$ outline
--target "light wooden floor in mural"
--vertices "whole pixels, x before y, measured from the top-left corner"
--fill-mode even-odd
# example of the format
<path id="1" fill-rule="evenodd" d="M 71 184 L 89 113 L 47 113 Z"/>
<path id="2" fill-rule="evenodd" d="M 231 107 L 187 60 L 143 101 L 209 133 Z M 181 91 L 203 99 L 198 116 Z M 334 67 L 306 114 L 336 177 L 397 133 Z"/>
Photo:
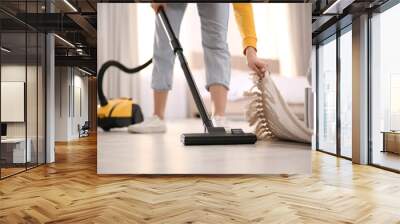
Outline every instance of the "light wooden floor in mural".
<path id="1" fill-rule="evenodd" d="M 57 163 L 40 167 L 7 179 L 0 181 L 0 223 L 158 223 L 400 223 L 400 175 L 368 166 L 351 165 L 351 162 L 318 152 L 313 152 L 313 175 L 254 176 L 250 175 L 238 176 L 100 176 L 96 175 L 96 144 L 95 135 L 69 144 L 57 144 Z"/>

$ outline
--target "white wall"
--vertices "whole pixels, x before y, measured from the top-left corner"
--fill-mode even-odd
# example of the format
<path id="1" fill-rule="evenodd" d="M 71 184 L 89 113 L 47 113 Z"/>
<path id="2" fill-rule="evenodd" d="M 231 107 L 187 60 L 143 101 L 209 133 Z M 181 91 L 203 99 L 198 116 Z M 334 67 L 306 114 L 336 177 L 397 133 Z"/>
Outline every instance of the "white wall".
<path id="1" fill-rule="evenodd" d="M 72 129 L 71 131 L 71 135 L 75 138 L 79 137 L 79 133 L 77 128 L 78 124 L 82 126 L 88 119 L 88 79 L 86 76 L 82 76 L 82 73 L 75 73 L 74 78 L 74 90 L 72 98 L 74 99 L 74 103 L 73 101 L 74 106 L 72 115 L 71 124 Z M 76 69 L 75 72 L 77 71 Z"/>
<path id="2" fill-rule="evenodd" d="M 34 72 L 36 75 L 36 67 L 31 66 L 25 67 L 25 65 L 2 65 L 1 70 L 1 81 L 12 81 L 25 82 L 26 84 L 26 71 L 30 74 Z M 7 133 L 8 137 L 25 137 L 25 126 L 26 126 L 25 122 L 10 122 L 7 126 Z M 36 96 L 36 90 L 35 88 L 34 92 L 30 93 L 28 91 L 27 96 L 31 98 Z M 28 121 L 32 122 L 33 118 L 31 117 L 32 114 L 28 114 Z M 27 101 L 29 102 L 33 101 L 31 99 Z M 32 125 L 29 125 L 28 128 L 32 127 Z M 3 111 L 7 108 L 2 108 Z M 34 118 L 36 118 L 36 114 L 35 113 Z"/>
<path id="3" fill-rule="evenodd" d="M 84 76 L 82 72 L 74 68 L 68 67 L 56 67 L 55 100 L 55 141 L 69 141 L 78 138 L 78 124 L 83 125 L 85 121 L 88 121 L 88 78 Z M 82 113 L 79 112 L 81 108 Z"/>
<path id="4" fill-rule="evenodd" d="M 26 68 L 24 64 L 24 66 L 20 65 L 2 65 L 1 68 L 1 80 L 4 81 L 17 81 L 26 82 L 25 77 L 26 73 L 26 69 L 31 70 L 32 68 L 30 67 Z M 25 128 L 26 126 L 24 122 L 13 122 L 7 124 L 7 137 L 25 137 L 25 132 L 26 134 Z M 1 108 L 2 111 L 6 108 Z"/>
<path id="5" fill-rule="evenodd" d="M 68 72 L 69 71 L 67 67 L 56 67 L 55 72 L 55 141 L 68 141 L 68 119 L 69 114 L 68 109 L 69 105 L 68 102 L 69 98 L 68 91 L 68 87 L 70 82 Z"/>
<path id="6" fill-rule="evenodd" d="M 24 82 L 26 87 L 26 98 L 20 112 L 24 114 L 26 113 L 26 120 L 21 122 L 7 122 L 7 137 L 14 138 L 12 137 L 23 138 L 26 136 L 30 139 L 32 155 L 32 161 L 36 162 L 36 158 L 39 159 L 38 163 L 44 163 L 45 140 L 44 142 L 45 128 L 44 103 L 45 98 L 44 81 L 44 74 L 41 66 L 33 66 L 29 65 L 27 66 L 19 64 L 5 64 L 1 66 L 1 81 Z M 1 109 L 3 112 L 11 109 L 2 107 Z M 23 95 L 24 94 L 23 90 L 21 90 Z M 7 96 L 2 95 L 2 98 Z M 37 157 L 37 153 L 40 155 Z"/>

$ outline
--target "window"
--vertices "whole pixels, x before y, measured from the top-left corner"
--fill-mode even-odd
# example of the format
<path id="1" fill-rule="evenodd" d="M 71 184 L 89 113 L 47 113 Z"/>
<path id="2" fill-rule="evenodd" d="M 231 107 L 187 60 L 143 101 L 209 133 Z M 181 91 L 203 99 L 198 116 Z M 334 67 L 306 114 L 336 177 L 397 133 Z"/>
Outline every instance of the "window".
<path id="1" fill-rule="evenodd" d="M 371 109 L 370 113 L 372 146 L 370 156 L 370 161 L 376 165 L 386 167 L 391 169 L 400 170 L 400 75 L 400 65 L 399 61 L 400 43 L 400 31 L 398 28 L 398 21 L 400 21 L 400 3 L 379 14 L 375 14 L 371 19 L 371 48 L 371 64 L 372 68 L 371 75 L 371 95 L 370 99 Z"/>
<path id="2" fill-rule="evenodd" d="M 318 149 L 324 151 L 332 153 L 336 153 L 336 83 L 336 42 L 335 35 L 325 43 L 319 45 L 317 52 L 318 56 L 318 103 L 318 145 Z"/>
<path id="3" fill-rule="evenodd" d="M 318 150 L 334 154 L 349 159 L 352 157 L 352 26 L 350 24 L 332 36 L 325 40 L 319 45 L 318 50 L 317 64 L 318 88 Z"/>
<path id="4" fill-rule="evenodd" d="M 344 30 L 340 37 L 340 123 L 340 154 L 345 157 L 352 158 L 352 37 L 351 26 L 350 26 Z"/>

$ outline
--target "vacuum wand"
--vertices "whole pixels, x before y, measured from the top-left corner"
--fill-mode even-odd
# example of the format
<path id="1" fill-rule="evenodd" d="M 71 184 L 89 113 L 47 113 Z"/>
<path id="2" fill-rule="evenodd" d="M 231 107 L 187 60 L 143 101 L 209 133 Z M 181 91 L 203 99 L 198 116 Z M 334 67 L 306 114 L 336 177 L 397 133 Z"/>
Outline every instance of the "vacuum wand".
<path id="1" fill-rule="evenodd" d="M 208 133 L 189 133 L 181 135 L 181 140 L 184 145 L 215 145 L 238 144 L 253 144 L 257 141 L 257 137 L 252 133 L 244 133 L 242 129 L 231 129 L 231 132 L 227 133 L 224 127 L 214 127 L 214 126 L 208 114 L 198 89 L 183 53 L 183 50 L 170 24 L 164 9 L 161 8 L 158 12 L 157 15 L 166 33 L 173 51 L 178 57 L 187 82 L 199 113 L 207 132 Z"/>
<path id="2" fill-rule="evenodd" d="M 201 118 L 208 132 L 214 132 L 214 127 L 204 105 L 204 103 L 200 95 L 196 84 L 193 79 L 193 77 L 189 68 L 186 60 L 183 54 L 183 50 L 178 39 L 177 38 L 170 24 L 165 11 L 161 8 L 157 14 L 167 35 L 170 42 L 171 47 L 174 52 L 178 57 L 186 79 L 188 84 L 194 100 L 199 112 Z"/>

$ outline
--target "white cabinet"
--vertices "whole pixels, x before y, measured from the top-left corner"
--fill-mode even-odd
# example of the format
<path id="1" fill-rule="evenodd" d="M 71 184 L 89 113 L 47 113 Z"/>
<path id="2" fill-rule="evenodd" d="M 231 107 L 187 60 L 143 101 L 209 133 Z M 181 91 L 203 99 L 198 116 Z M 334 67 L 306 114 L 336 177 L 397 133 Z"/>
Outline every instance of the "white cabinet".
<path id="1" fill-rule="evenodd" d="M 32 160 L 32 153 L 31 147 L 32 149 L 32 143 L 31 139 L 28 138 L 25 143 L 25 138 L 8 138 L 6 139 L 2 139 L 1 142 L 2 147 L 2 151 L 8 151 L 11 153 L 8 153 L 9 157 L 10 158 L 5 158 L 7 162 L 11 163 L 20 163 L 31 162 Z M 25 146 L 27 143 L 26 152 L 25 150 Z M 11 154 L 12 156 L 12 161 L 11 158 Z M 3 149 L 4 146 L 4 150 Z"/>

